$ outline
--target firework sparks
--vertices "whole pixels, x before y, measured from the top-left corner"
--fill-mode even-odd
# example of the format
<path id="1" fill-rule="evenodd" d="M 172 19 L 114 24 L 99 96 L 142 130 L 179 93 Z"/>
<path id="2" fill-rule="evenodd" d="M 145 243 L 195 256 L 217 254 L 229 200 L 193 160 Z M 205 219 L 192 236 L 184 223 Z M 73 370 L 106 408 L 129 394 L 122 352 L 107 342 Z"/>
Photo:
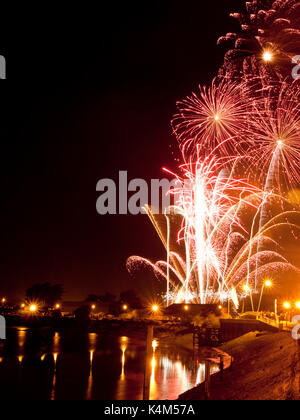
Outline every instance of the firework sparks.
<path id="1" fill-rule="evenodd" d="M 199 152 L 208 154 L 212 152 L 226 155 L 235 154 L 241 143 L 241 138 L 240 133 L 244 131 L 243 126 L 247 120 L 246 111 L 247 107 L 245 99 L 247 92 L 245 86 L 241 83 L 232 83 L 223 78 L 222 81 L 215 79 L 210 87 L 199 87 L 199 94 L 193 94 L 189 97 L 181 102 L 177 102 L 178 113 L 174 118 L 172 125 L 180 145 L 184 157 L 188 160 Z M 239 142 L 236 141 L 239 135 Z"/>
<path id="2" fill-rule="evenodd" d="M 179 143 L 182 154 L 181 176 L 176 176 L 179 185 L 172 192 L 176 203 L 169 215 L 164 215 L 164 225 L 147 207 L 147 212 L 166 250 L 167 259 L 155 264 L 145 258 L 132 257 L 127 260 L 127 268 L 132 272 L 144 264 L 154 270 L 156 276 L 167 281 L 166 304 L 183 302 L 214 303 L 230 299 L 238 307 L 239 297 L 244 298 L 245 287 L 256 293 L 258 286 L 263 285 L 266 277 L 277 278 L 290 271 L 299 271 L 282 253 L 280 243 L 282 230 L 292 233 L 295 240 L 299 237 L 300 223 L 299 200 L 294 192 L 298 191 L 300 183 L 300 83 L 287 83 L 286 62 L 299 52 L 292 49 L 291 36 L 300 50 L 300 4 L 295 0 L 278 0 L 274 3 L 264 0 L 246 2 L 247 14 L 233 14 L 242 23 L 242 35 L 229 33 L 219 40 L 234 45 L 225 58 L 225 63 L 210 87 L 200 87 L 198 94 L 193 94 L 177 104 L 178 112 L 172 122 L 173 129 Z M 243 169 L 244 179 L 240 174 Z"/>
<path id="3" fill-rule="evenodd" d="M 253 105 L 253 113 L 249 115 L 250 129 L 248 133 L 248 137 L 252 145 L 250 152 L 256 165 L 267 180 L 265 190 L 276 189 L 283 185 L 289 189 L 300 184 L 300 91 L 298 83 L 293 83 L 284 83 L 278 88 L 279 92 L 274 94 L 274 89 L 270 89 L 267 93 L 263 91 L 263 97 Z M 263 167 L 265 171 L 261 171 Z"/>
<path id="4" fill-rule="evenodd" d="M 246 11 L 242 13 L 232 13 L 231 16 L 237 20 L 241 26 L 241 33 L 229 33 L 219 39 L 218 43 L 227 45 L 229 50 L 226 54 L 224 64 L 221 70 L 221 74 L 229 74 L 239 77 L 244 77 L 261 75 L 266 83 L 270 77 L 282 80 L 287 77 L 291 78 L 291 61 L 293 57 L 299 53 L 300 47 L 300 5 L 298 0 L 277 0 L 273 2 L 266 0 L 259 1 L 254 0 L 246 2 Z"/>

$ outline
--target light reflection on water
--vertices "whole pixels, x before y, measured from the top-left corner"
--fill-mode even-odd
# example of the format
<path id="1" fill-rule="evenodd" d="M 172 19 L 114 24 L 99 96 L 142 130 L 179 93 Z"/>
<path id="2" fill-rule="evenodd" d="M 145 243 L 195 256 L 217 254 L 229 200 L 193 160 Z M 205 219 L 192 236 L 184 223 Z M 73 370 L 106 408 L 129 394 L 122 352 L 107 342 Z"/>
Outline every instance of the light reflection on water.
<path id="1" fill-rule="evenodd" d="M 180 353 L 175 358 L 165 353 L 163 348 L 160 352 L 158 343 L 156 342 L 153 351 L 151 364 L 150 397 L 151 400 L 164 399 L 168 399 L 172 400 L 177 399 L 180 394 L 197 385 L 204 381 L 205 375 L 205 365 L 197 363 L 192 360 L 185 362 L 181 360 Z"/>
<path id="2" fill-rule="evenodd" d="M 60 333 L 45 329 L 35 330 L 21 328 L 9 329 L 6 342 L 0 346 L 0 391 L 2 396 L 7 395 L 7 399 L 48 399 L 52 400 L 71 399 L 101 400 L 105 399 L 120 400 L 135 400 L 142 399 L 145 365 L 145 342 L 134 337 L 107 335 L 92 333 L 83 333 L 79 338 L 77 333 L 67 331 Z M 177 399 L 180 394 L 202 382 L 205 374 L 205 367 L 194 360 L 191 353 L 153 340 L 150 371 L 150 399 Z M 18 375 L 11 374 L 18 368 Z"/>

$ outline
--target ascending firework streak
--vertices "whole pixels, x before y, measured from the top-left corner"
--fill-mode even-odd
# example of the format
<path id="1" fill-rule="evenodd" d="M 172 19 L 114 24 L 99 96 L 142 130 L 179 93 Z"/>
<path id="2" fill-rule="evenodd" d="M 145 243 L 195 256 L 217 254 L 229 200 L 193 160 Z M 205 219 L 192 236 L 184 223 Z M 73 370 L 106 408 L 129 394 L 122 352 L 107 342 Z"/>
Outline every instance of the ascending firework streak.
<path id="1" fill-rule="evenodd" d="M 243 197 L 258 191 L 247 183 L 233 177 L 233 169 L 231 174 L 226 174 L 226 170 L 222 169 L 222 164 L 214 158 L 210 159 L 206 158 L 204 161 L 198 160 L 194 163 L 187 164 L 182 167 L 184 174 L 184 179 L 177 178 L 181 186 L 173 191 L 176 203 L 174 211 L 182 216 L 183 223 L 178 235 L 178 242 L 184 241 L 186 252 L 186 271 L 185 286 L 186 294 L 184 300 L 188 300 L 188 290 L 193 289 L 192 295 L 196 296 L 201 304 L 210 301 L 212 291 L 217 291 L 218 300 L 224 291 L 228 292 L 225 277 L 228 260 L 228 245 L 221 251 L 226 240 L 227 233 L 239 228 L 243 232 L 243 227 L 240 223 L 238 216 L 238 211 L 241 205 L 248 201 Z"/>
<path id="2" fill-rule="evenodd" d="M 233 173 L 229 174 L 222 170 L 220 162 L 214 159 L 203 161 L 198 161 L 182 167 L 184 175 L 182 179 L 178 177 L 178 186 L 173 192 L 176 203 L 172 211 L 181 219 L 181 226 L 177 234 L 177 243 L 183 243 L 182 252 L 174 252 L 170 247 L 170 216 L 166 216 L 168 221 L 165 230 L 152 213 L 150 207 L 146 210 L 167 250 L 167 262 L 161 261 L 154 264 L 144 258 L 132 257 L 127 262 L 128 270 L 132 271 L 145 264 L 153 268 L 158 278 L 163 278 L 167 280 L 167 294 L 166 298 L 168 303 L 191 302 L 205 303 L 218 302 L 231 298 L 238 307 L 238 297 L 244 284 L 254 284 L 256 276 L 256 264 L 259 260 L 259 278 L 271 273 L 274 275 L 295 269 L 277 251 L 278 245 L 271 235 L 279 226 L 283 226 L 286 222 L 276 223 L 286 216 L 279 216 L 255 233 L 253 228 L 255 217 L 260 209 L 264 194 L 244 180 L 234 178 Z M 253 215 L 245 221 L 242 216 L 248 212 Z M 258 249 L 259 242 L 266 250 Z M 252 226 L 248 233 L 247 224 Z"/>
<path id="3" fill-rule="evenodd" d="M 127 262 L 127 268 L 131 272 L 145 265 L 152 268 L 158 279 L 165 279 L 168 283 L 168 289 L 166 299 L 168 303 L 216 303 L 231 299 L 238 308 L 238 298 L 244 296 L 243 285 L 248 285 L 253 289 L 257 276 L 262 282 L 266 277 L 279 278 L 286 273 L 299 271 L 285 259 L 279 252 L 280 246 L 273 238 L 281 228 L 293 228 L 299 231 L 300 212 L 294 211 L 286 211 L 275 216 L 261 229 L 255 233 L 253 227 L 263 199 L 263 194 L 255 191 L 250 195 L 241 199 L 229 200 L 226 205 L 227 198 L 221 190 L 223 204 L 221 212 L 214 215 L 211 221 L 210 214 L 213 214 L 213 209 L 208 209 L 212 199 L 201 192 L 201 196 L 204 200 L 202 214 L 200 220 L 204 222 L 204 226 L 197 226 L 193 209 L 188 209 L 188 215 L 180 216 L 183 223 L 179 232 L 178 242 L 184 242 L 183 251 L 176 252 L 166 246 L 166 237 L 170 235 L 170 224 L 165 228 L 162 223 L 157 222 L 158 216 L 154 216 L 148 207 L 148 213 L 158 233 L 166 247 L 169 262 L 159 261 L 155 264 L 143 257 L 130 257 Z M 186 204 L 177 206 L 178 211 L 185 215 Z M 188 202 L 187 197 L 189 193 L 185 190 L 183 204 Z M 249 220 L 245 222 L 242 217 L 247 211 Z M 201 229 L 202 239 L 198 240 L 199 232 L 195 229 Z M 245 185 L 245 194 L 250 190 Z M 246 226 L 252 223 L 248 232 Z M 257 271 L 257 261 L 259 261 L 259 267 Z"/>

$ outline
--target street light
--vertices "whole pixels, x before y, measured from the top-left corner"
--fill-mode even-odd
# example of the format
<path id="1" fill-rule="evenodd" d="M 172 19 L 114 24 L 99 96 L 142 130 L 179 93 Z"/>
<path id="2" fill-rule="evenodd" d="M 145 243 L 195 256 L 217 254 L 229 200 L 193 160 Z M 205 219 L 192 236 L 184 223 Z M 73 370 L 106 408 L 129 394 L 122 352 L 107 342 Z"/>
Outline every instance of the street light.
<path id="1" fill-rule="evenodd" d="M 268 288 L 272 287 L 272 283 L 271 280 L 266 280 L 263 284 L 263 286 L 261 292 L 258 308 L 258 311 L 257 312 L 261 311 L 260 310 L 261 303 L 263 294 L 265 287 L 269 287 Z"/>
<path id="2" fill-rule="evenodd" d="M 93 304 L 91 307 L 92 310 L 95 310 L 96 309 L 96 305 Z"/>
<path id="3" fill-rule="evenodd" d="M 33 313 L 37 311 L 38 308 L 37 305 L 33 304 L 31 306 L 30 304 L 29 311 Z"/>
<path id="4" fill-rule="evenodd" d="M 299 309 L 300 309 L 300 301 L 296 302 L 296 308 Z"/>
<path id="5" fill-rule="evenodd" d="M 152 311 L 155 313 L 159 311 L 159 306 L 156 304 L 155 303 L 152 307 Z"/>
<path id="6" fill-rule="evenodd" d="M 56 304 L 55 307 L 55 309 L 60 309 L 61 305 L 60 304 Z"/>
<path id="7" fill-rule="evenodd" d="M 269 280 L 268 279 L 265 283 L 266 288 L 267 287 L 271 287 L 272 286 L 272 282 Z"/>
<path id="8" fill-rule="evenodd" d="M 189 306 L 187 305 L 185 305 L 184 308 L 185 311 L 188 311 L 189 310 Z"/>
<path id="9" fill-rule="evenodd" d="M 283 303 L 283 307 L 286 311 L 285 317 L 286 323 L 287 326 L 290 319 L 290 314 L 289 312 L 291 308 L 291 303 L 287 301 Z"/>
<path id="10" fill-rule="evenodd" d="M 125 303 L 123 306 L 123 310 L 125 311 L 129 308 L 128 307 Z"/>
<path id="11" fill-rule="evenodd" d="M 1 303 L 2 301 L 2 304 L 6 303 L 6 298 L 2 298 Z"/>

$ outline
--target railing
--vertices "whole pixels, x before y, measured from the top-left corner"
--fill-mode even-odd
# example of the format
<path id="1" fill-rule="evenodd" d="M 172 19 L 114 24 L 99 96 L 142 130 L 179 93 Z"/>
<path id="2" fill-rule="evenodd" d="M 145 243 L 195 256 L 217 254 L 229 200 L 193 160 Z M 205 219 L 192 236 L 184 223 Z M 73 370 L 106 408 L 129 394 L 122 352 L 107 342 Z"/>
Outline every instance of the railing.
<path id="1" fill-rule="evenodd" d="M 270 318 L 265 315 L 260 314 L 257 318 L 260 321 L 277 328 L 281 331 L 291 331 L 292 329 L 296 324 L 286 321 L 280 321 L 277 317 L 277 320 Z"/>
<path id="2" fill-rule="evenodd" d="M 264 315 L 258 315 L 257 319 L 262 322 L 267 323 L 269 325 L 273 326 L 277 328 L 280 328 L 280 324 L 279 320 L 275 320 Z"/>

